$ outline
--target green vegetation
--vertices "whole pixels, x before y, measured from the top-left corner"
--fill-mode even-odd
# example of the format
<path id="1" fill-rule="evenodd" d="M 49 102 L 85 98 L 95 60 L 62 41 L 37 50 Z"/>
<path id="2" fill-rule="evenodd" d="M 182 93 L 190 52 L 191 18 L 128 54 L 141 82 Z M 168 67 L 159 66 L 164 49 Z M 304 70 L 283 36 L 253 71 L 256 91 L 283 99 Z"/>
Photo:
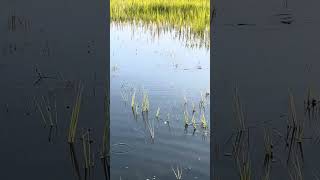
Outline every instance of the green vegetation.
<path id="1" fill-rule="evenodd" d="M 174 0 L 176 1 L 168 0 L 111 0 L 111 20 L 118 22 L 142 22 L 146 24 L 155 24 L 159 27 L 170 27 L 181 30 L 186 29 L 190 31 L 197 36 L 207 36 L 209 32 L 210 20 L 210 0 Z"/>
<path id="2" fill-rule="evenodd" d="M 82 97 L 83 86 L 80 82 L 79 85 L 76 100 L 74 105 L 70 122 L 68 138 L 68 143 L 73 144 L 75 141 L 76 132 L 78 123 L 78 119 L 80 110 L 81 101 Z"/>

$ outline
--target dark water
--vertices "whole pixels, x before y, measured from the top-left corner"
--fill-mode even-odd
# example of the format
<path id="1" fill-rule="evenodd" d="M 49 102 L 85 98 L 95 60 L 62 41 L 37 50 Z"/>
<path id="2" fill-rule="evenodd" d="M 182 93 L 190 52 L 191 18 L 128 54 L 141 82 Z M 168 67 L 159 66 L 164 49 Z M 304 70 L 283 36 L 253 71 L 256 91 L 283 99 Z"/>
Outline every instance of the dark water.
<path id="1" fill-rule="evenodd" d="M 84 162 L 80 138 L 82 128 L 92 128 L 92 136 L 94 140 L 92 151 L 95 155 L 94 161 L 96 162 L 93 172 L 95 177 L 100 179 L 104 177 L 98 154 L 102 139 L 102 128 L 104 123 L 103 110 L 103 100 L 107 77 L 108 62 L 107 39 L 106 29 L 107 25 L 105 3 L 89 1 L 46 1 L 34 0 L 30 1 L 1 1 L 0 6 L 0 37 L 1 41 L 0 47 L 1 51 L 0 58 L 0 76 L 1 90 L 0 117 L 2 124 L 0 128 L 1 156 L 1 168 L 0 179 L 72 179 L 74 175 L 67 141 L 67 133 L 75 96 L 75 92 L 73 86 L 75 81 L 81 80 L 84 85 L 84 89 L 77 134 L 77 140 L 75 146 L 80 165 L 80 172 L 84 172 L 83 166 Z M 52 130 L 50 141 L 48 135 L 50 131 L 49 124 L 45 127 L 39 110 L 36 106 L 34 99 L 42 103 L 42 97 L 49 100 L 52 112 L 57 112 L 56 134 Z M 47 108 L 43 107 L 43 112 Z"/>
<path id="2" fill-rule="evenodd" d="M 111 34 L 110 68 L 111 77 L 111 124 L 110 128 L 111 134 L 111 179 L 162 179 L 176 179 L 172 168 L 182 167 L 182 179 L 209 179 L 210 172 L 209 165 L 210 156 L 209 135 L 207 131 L 200 128 L 199 103 L 201 99 L 201 91 L 206 104 L 205 116 L 209 128 L 210 112 L 210 95 L 204 97 L 210 88 L 210 68 L 209 50 L 205 48 L 186 48 L 184 42 L 175 37 L 173 32 L 162 33 L 158 36 L 154 36 L 152 30 L 126 24 L 111 24 Z M 194 134 L 192 124 L 184 131 L 184 97 L 186 98 L 188 111 L 191 122 L 192 106 L 194 102 L 197 113 L 195 117 L 198 127 Z M 145 90 L 149 95 L 150 108 L 147 121 L 142 118 L 141 109 L 142 95 Z M 131 107 L 131 99 L 134 91 L 136 91 L 136 104 L 140 105 L 138 118 L 134 118 Z M 148 121 L 154 129 L 154 140 L 152 141 L 151 134 L 148 127 Z M 160 106 L 160 118 L 156 119 L 156 113 Z"/>
<path id="3" fill-rule="evenodd" d="M 318 98 L 319 53 L 318 49 L 319 39 L 320 17 L 318 12 L 319 2 L 312 0 L 303 1 L 289 0 L 287 7 L 283 6 L 281 1 L 256 1 L 250 0 L 238 1 L 228 0 L 226 1 L 217 1 L 217 11 L 215 31 L 214 63 L 212 71 L 214 75 L 213 85 L 215 90 L 214 100 L 213 104 L 215 113 L 213 115 L 214 121 L 215 143 L 219 144 L 220 150 L 214 162 L 215 171 L 216 175 L 223 179 L 238 179 L 237 168 L 230 156 L 224 156 L 225 152 L 230 152 L 230 146 L 224 144 L 233 131 L 232 99 L 234 84 L 237 84 L 246 113 L 249 126 L 254 126 L 250 132 L 250 156 L 254 180 L 260 178 L 263 169 L 264 151 L 263 127 L 273 128 L 285 135 L 288 106 L 288 91 L 289 87 L 294 95 L 298 119 L 309 119 L 304 116 L 304 102 L 308 87 L 312 87 L 314 95 Z M 303 144 L 305 160 L 303 170 L 305 179 L 312 179 L 314 172 L 318 171 L 319 163 L 318 151 L 320 146 L 315 142 L 319 127 L 316 119 L 305 124 L 305 131 Z M 272 164 L 271 179 L 289 179 L 288 169 L 285 161 L 288 155 L 283 139 L 273 132 L 275 160 Z"/>

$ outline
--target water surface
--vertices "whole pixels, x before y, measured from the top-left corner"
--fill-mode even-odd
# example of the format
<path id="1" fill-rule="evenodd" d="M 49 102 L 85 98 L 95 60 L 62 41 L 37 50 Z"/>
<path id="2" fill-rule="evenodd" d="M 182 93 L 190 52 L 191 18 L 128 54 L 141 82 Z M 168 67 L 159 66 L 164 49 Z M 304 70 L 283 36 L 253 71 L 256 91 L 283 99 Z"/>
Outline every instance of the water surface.
<path id="1" fill-rule="evenodd" d="M 209 94 L 205 97 L 210 88 L 210 69 L 209 50 L 205 48 L 187 48 L 185 42 L 180 40 L 173 31 L 163 32 L 158 34 L 142 26 L 135 26 L 128 24 L 115 24 L 111 24 L 111 48 L 110 52 L 111 60 L 111 127 L 111 175 L 112 179 L 156 179 L 174 179 L 175 175 L 171 168 L 179 165 L 183 170 L 182 179 L 209 179 L 209 151 L 209 137 L 207 132 L 199 127 L 194 134 L 192 124 L 185 131 L 183 118 L 184 106 L 184 96 L 187 101 L 187 106 L 190 117 L 192 112 L 192 102 L 194 102 L 197 111 L 202 93 L 207 102 L 205 114 L 208 124 L 210 118 L 209 107 L 210 109 Z M 135 120 L 131 107 L 131 97 L 135 89 L 136 93 L 136 101 L 140 106 L 143 91 L 148 92 L 150 104 L 149 121 L 154 122 L 155 135 L 154 142 L 140 113 Z M 160 107 L 160 118 L 156 119 L 155 115 L 158 107 Z M 197 124 L 201 121 L 199 113 L 196 117 Z"/>

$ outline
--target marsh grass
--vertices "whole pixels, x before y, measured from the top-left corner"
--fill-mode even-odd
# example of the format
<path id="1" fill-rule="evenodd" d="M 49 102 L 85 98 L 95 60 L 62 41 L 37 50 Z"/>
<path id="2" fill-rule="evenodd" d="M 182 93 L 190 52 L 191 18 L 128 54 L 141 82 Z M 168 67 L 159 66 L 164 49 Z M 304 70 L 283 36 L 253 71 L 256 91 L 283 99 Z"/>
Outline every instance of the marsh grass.
<path id="1" fill-rule="evenodd" d="M 252 175 L 249 154 L 249 128 L 247 128 L 246 123 L 246 119 L 244 113 L 237 86 L 236 88 L 235 86 L 234 91 L 233 101 L 234 115 L 237 125 L 236 126 L 236 134 L 235 138 L 233 142 L 233 149 L 232 154 L 238 168 L 240 179 L 241 180 L 250 180 Z"/>
<path id="2" fill-rule="evenodd" d="M 131 102 L 131 106 L 134 111 L 135 105 L 135 96 L 136 92 L 135 91 L 132 95 Z"/>
<path id="3" fill-rule="evenodd" d="M 149 100 L 147 92 L 144 91 L 143 94 L 142 107 L 141 105 L 142 109 L 142 112 L 148 112 L 149 110 Z"/>
<path id="4" fill-rule="evenodd" d="M 181 180 L 182 178 L 182 174 L 183 170 L 182 172 L 182 166 L 181 168 L 178 164 L 176 168 L 171 167 L 172 170 L 175 176 L 176 180 Z"/>
<path id="5" fill-rule="evenodd" d="M 159 120 L 160 116 L 160 108 L 159 106 L 156 112 L 156 119 Z"/>
<path id="6" fill-rule="evenodd" d="M 73 144 L 75 141 L 76 132 L 77 128 L 79 115 L 80 111 L 81 102 L 82 98 L 83 86 L 81 82 L 78 85 L 77 93 L 74 105 L 72 112 L 70 123 L 68 137 L 68 143 Z"/>
<path id="7" fill-rule="evenodd" d="M 155 135 L 154 122 L 153 118 L 151 121 L 148 116 L 148 111 L 143 111 L 142 113 L 142 117 L 146 127 L 148 129 L 152 142 L 154 141 Z"/>
<path id="8" fill-rule="evenodd" d="M 185 128 L 187 128 L 189 124 L 189 115 L 187 110 L 185 110 L 184 113 L 184 120 Z"/>
<path id="9" fill-rule="evenodd" d="M 49 101 L 51 100 L 43 95 L 40 100 L 39 102 L 35 97 L 34 101 L 36 105 L 38 111 L 39 111 L 45 127 L 49 126 L 48 141 L 52 143 L 54 138 L 57 134 L 58 121 L 57 104 L 56 98 L 57 97 L 53 96 L 53 103 Z"/>
<path id="10" fill-rule="evenodd" d="M 84 174 L 85 180 L 90 178 L 92 175 L 92 171 L 94 167 L 94 163 L 93 158 L 94 160 L 93 154 L 91 149 L 91 145 L 93 142 L 93 140 L 91 138 L 91 131 L 92 130 L 88 129 L 82 134 L 81 141 L 82 139 L 83 151 L 84 167 L 85 171 Z"/>
<path id="11" fill-rule="evenodd" d="M 123 23 L 132 22 L 130 23 L 138 22 L 142 22 L 145 24 L 151 24 L 155 25 L 159 28 L 166 29 L 177 29 L 179 33 L 185 32 L 189 32 L 190 36 L 200 37 L 201 39 L 209 37 L 210 17 L 210 1 L 206 0 L 174 0 L 176 1 L 168 0 L 111 0 L 110 5 L 111 20 L 117 22 Z"/>
<path id="12" fill-rule="evenodd" d="M 201 124 L 203 129 L 207 129 L 208 127 L 206 119 L 204 113 L 202 113 L 201 120 Z"/>
<path id="13" fill-rule="evenodd" d="M 303 172 L 302 165 L 301 165 L 298 157 L 296 155 L 291 162 L 290 166 L 288 167 L 290 180 L 301 180 L 305 179 L 303 177 Z"/>
<path id="14" fill-rule="evenodd" d="M 303 162 L 304 159 L 303 150 L 302 142 L 303 143 L 304 124 L 304 120 L 298 119 L 297 116 L 294 99 L 293 95 L 290 90 L 289 93 L 289 99 L 288 112 L 287 129 L 286 140 L 286 144 L 288 148 L 288 155 L 287 162 L 288 164 L 292 154 L 296 152 L 300 151 L 300 155 Z"/>
<path id="15" fill-rule="evenodd" d="M 72 162 L 72 166 L 74 170 L 74 173 L 78 180 L 81 180 L 81 174 L 80 170 L 79 163 L 76 153 L 75 147 L 73 143 L 69 143 L 69 147 L 71 160 Z"/>

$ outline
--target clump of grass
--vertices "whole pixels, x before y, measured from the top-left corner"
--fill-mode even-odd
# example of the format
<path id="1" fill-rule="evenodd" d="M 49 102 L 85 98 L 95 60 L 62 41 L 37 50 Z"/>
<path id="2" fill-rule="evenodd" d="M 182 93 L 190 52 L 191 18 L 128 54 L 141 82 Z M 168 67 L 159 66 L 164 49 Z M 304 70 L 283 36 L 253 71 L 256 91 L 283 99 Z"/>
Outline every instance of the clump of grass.
<path id="1" fill-rule="evenodd" d="M 171 168 L 174 173 L 175 176 L 177 180 L 181 180 L 182 178 L 182 174 L 183 170 L 182 172 L 182 167 L 179 167 L 178 164 L 176 169 L 175 170 L 172 166 Z"/>
<path id="2" fill-rule="evenodd" d="M 68 136 L 68 143 L 73 144 L 75 141 L 76 132 L 77 128 L 79 115 L 81 103 L 83 88 L 83 86 L 81 82 L 80 82 L 78 86 L 77 93 L 77 94 L 74 105 L 70 121 L 69 131 Z"/>

